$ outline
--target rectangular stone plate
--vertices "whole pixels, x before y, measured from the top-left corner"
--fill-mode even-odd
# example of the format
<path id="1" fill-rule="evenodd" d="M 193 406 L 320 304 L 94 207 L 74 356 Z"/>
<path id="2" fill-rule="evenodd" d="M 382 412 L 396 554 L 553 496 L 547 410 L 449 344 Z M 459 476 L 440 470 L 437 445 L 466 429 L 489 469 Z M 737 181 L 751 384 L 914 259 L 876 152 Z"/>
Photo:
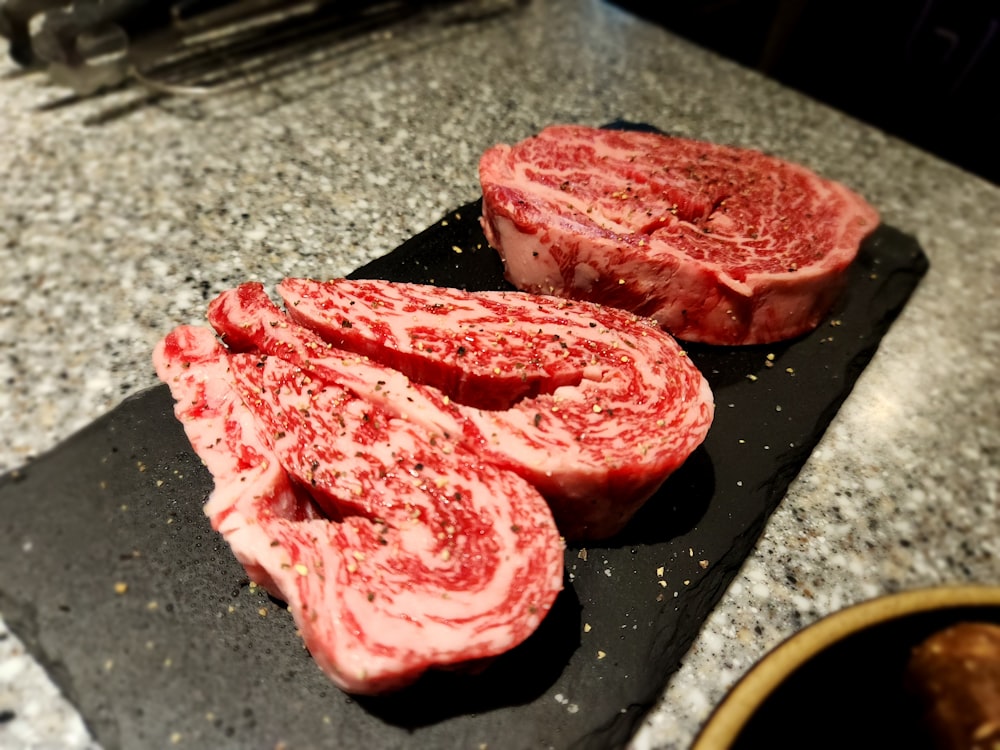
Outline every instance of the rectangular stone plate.
<path id="1" fill-rule="evenodd" d="M 212 482 L 188 446 L 165 385 L 140 393 L 25 468 L 0 478 L 0 612 L 77 707 L 104 748 L 196 747 L 217 749 L 337 747 L 348 748 L 610 748 L 624 745 L 658 696 L 794 478 L 925 271 L 928 261 L 914 240 L 884 225 L 863 246 L 846 291 L 829 320 L 811 335 L 780 345 L 728 348 L 689 346 L 689 353 L 710 381 L 717 399 L 717 417 L 706 442 L 665 485 L 620 537 L 606 544 L 566 550 L 567 586 L 540 630 L 528 641 L 477 674 L 437 673 L 390 697 L 360 700 L 347 697 L 326 681 L 302 646 L 288 611 L 253 586 L 201 511 Z M 484 243 L 476 203 L 462 207 L 353 276 L 453 285 L 471 289 L 506 288 L 498 256 Z"/>

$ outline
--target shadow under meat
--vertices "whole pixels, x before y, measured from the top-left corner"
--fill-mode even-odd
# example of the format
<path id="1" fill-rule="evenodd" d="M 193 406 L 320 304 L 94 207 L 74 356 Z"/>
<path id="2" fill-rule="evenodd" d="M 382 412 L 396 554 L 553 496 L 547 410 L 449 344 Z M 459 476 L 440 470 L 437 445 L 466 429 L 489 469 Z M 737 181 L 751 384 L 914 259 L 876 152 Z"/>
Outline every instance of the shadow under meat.
<path id="1" fill-rule="evenodd" d="M 601 545 L 606 547 L 657 544 L 688 533 L 694 529 L 704 516 L 715 493 L 715 472 L 711 457 L 703 445 L 692 453 L 684 464 L 672 474 L 636 514 L 626 527 L 619 534 Z"/>
<path id="2" fill-rule="evenodd" d="M 562 674 L 566 664 L 580 645 L 581 605 L 572 586 L 567 582 L 548 614 L 534 633 L 520 645 L 488 662 L 479 669 L 446 671 L 430 670 L 414 684 L 400 691 L 382 696 L 359 696 L 355 700 L 365 710 L 390 724 L 411 729 L 431 725 L 459 716 L 476 714 L 504 707 L 530 703 L 546 692 Z"/>

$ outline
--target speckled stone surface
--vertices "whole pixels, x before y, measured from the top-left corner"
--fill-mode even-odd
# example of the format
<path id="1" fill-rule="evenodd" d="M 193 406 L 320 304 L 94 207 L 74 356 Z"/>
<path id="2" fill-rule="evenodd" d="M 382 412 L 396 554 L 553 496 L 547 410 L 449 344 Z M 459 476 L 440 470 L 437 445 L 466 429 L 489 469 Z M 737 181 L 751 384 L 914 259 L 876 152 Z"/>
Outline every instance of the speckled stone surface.
<path id="1" fill-rule="evenodd" d="M 299 69 L 261 88 L 204 99 L 151 97 L 138 87 L 75 103 L 38 75 L 23 76 L 4 62 L 0 77 L 0 472 L 21 467 L 133 393 L 156 382 L 148 358 L 155 341 L 175 324 L 201 321 L 206 299 L 240 280 L 257 279 L 269 285 L 287 275 L 327 277 L 347 273 L 479 194 L 475 166 L 480 152 L 498 140 L 516 140 L 551 122 L 601 123 L 620 118 L 653 123 L 675 134 L 751 146 L 796 160 L 857 189 L 879 208 L 888 223 L 919 238 L 932 268 L 797 480 L 633 743 L 635 749 L 687 747 L 714 706 L 749 667 L 782 639 L 827 613 L 879 594 L 945 582 L 1000 582 L 999 499 L 1000 459 L 1000 189 L 595 0 L 536 2 L 478 25 L 418 28 L 380 36 L 349 52 L 315 52 Z M 0 748 L 87 748 L 87 731 L 12 635 L 0 625 Z"/>

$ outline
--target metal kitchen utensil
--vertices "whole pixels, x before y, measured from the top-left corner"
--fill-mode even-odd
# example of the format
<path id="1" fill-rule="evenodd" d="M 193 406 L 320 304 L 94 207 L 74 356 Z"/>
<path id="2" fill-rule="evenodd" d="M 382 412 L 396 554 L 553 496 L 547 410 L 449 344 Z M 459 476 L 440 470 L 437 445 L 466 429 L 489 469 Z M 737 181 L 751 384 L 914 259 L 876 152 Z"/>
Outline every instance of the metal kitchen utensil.
<path id="1" fill-rule="evenodd" d="M 230 87 L 243 87 L 278 77 L 302 63 L 303 56 L 318 48 L 362 42 L 373 35 L 417 22 L 446 24 L 482 19 L 521 4 L 526 0 L 369 0 L 349 3 L 342 0 L 41 0 L 0 0 L 0 34 L 8 38 L 10 57 L 22 67 L 46 71 L 53 82 L 67 87 L 79 95 L 88 95 L 135 79 L 158 92 L 191 95 L 215 93 Z"/>

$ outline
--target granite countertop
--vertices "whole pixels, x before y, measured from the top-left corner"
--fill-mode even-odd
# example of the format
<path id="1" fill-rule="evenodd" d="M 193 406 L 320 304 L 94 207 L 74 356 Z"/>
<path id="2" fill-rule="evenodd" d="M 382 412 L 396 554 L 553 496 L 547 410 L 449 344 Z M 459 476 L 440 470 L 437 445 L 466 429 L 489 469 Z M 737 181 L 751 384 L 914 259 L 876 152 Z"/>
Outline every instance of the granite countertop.
<path id="1" fill-rule="evenodd" d="M 803 626 L 838 608 L 885 593 L 946 582 L 1000 582 L 1000 497 L 1000 188 L 595 0 L 540 1 L 473 25 L 417 28 L 379 36 L 344 54 L 316 51 L 303 67 L 258 89 L 206 98 L 154 97 L 136 87 L 77 102 L 38 75 L 21 75 L 7 62 L 0 71 L 0 378 L 0 472 L 17 469 L 155 380 L 148 356 L 156 340 L 176 324 L 202 321 L 206 299 L 237 282 L 254 278 L 270 284 L 287 275 L 327 277 L 346 274 L 478 195 L 478 153 L 495 142 L 517 140 L 551 122 L 602 123 L 621 118 L 655 124 L 675 134 L 755 147 L 801 162 L 858 190 L 880 209 L 886 223 L 917 237 L 932 262 L 927 275 L 797 479 L 633 743 L 634 748 L 685 748 L 726 690 L 766 651 Z M 10 632 L 0 626 L 0 746 L 7 748 L 82 748 L 90 742 L 83 724 Z"/>

